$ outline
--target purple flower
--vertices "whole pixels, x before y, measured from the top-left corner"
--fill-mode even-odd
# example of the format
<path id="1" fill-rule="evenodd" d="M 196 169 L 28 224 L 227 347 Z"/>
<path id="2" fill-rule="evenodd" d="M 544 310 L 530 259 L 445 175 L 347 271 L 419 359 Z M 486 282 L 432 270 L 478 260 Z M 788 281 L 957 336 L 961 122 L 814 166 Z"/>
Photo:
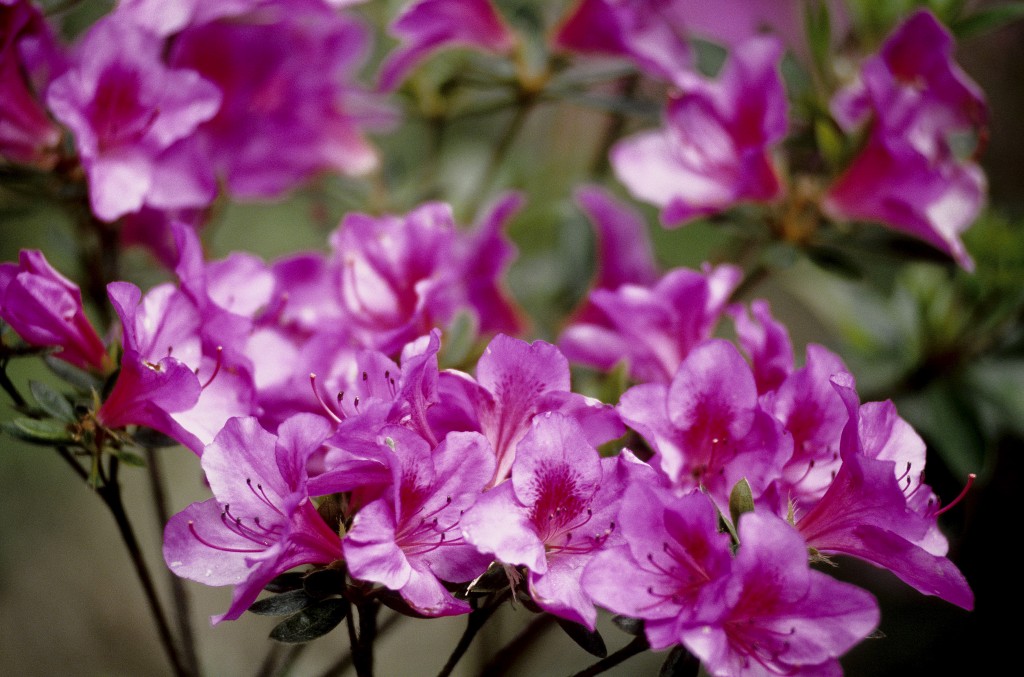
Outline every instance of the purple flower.
<path id="1" fill-rule="evenodd" d="M 981 135 L 988 115 L 981 90 L 953 63 L 953 37 L 928 11 L 919 11 L 906 20 L 886 41 L 880 53 L 864 63 L 859 81 L 837 94 L 831 105 L 836 119 L 849 132 L 869 124 L 865 146 L 831 188 L 825 198 L 824 208 L 835 217 L 878 221 L 922 239 L 952 256 L 965 270 L 974 266 L 959 237 L 979 213 L 984 199 L 986 177 L 974 160 L 959 158 L 950 143 L 950 136 L 966 133 Z"/>
<path id="2" fill-rule="evenodd" d="M 277 437 L 262 429 L 254 418 L 232 418 L 204 452 L 202 464 L 215 498 L 193 504 L 170 519 L 164 531 L 164 557 L 168 567 L 178 575 L 209 585 L 235 585 L 230 609 L 212 619 L 214 623 L 238 618 L 255 600 L 265 585 L 277 575 L 302 564 L 327 564 L 343 558 L 340 536 L 319 516 L 306 491 L 306 461 L 331 431 L 329 426 L 318 417 L 298 416 L 281 425 Z"/>
<path id="3" fill-rule="evenodd" d="M 139 210 L 144 205 L 162 209 L 206 206 L 216 193 L 212 174 L 190 138 L 199 125 L 214 116 L 222 98 L 216 87 L 192 71 L 167 67 L 161 60 L 163 45 L 159 37 L 137 26 L 115 13 L 96 22 L 79 44 L 71 67 L 51 84 L 46 98 L 53 114 L 73 131 L 80 159 L 88 175 L 90 199 L 94 214 L 105 221 L 112 221 L 125 214 Z"/>
<path id="4" fill-rule="evenodd" d="M 104 372 L 110 366 L 105 346 L 85 314 L 79 288 L 50 266 L 43 254 L 37 250 L 21 250 L 18 263 L 0 263 L 0 319 L 6 322 L 26 341 L 34 345 L 60 347 L 55 356 L 81 368 Z"/>
<path id="5" fill-rule="evenodd" d="M 634 463 L 638 474 L 644 466 L 629 455 L 603 460 L 589 443 L 578 423 L 564 415 L 548 413 L 534 419 L 529 431 L 519 444 L 510 479 L 483 494 L 462 518 L 462 531 L 467 541 L 506 564 L 526 567 L 531 597 L 545 610 L 593 629 L 596 618 L 595 606 L 580 584 L 583 567 L 595 553 L 605 546 L 616 530 L 615 517 L 622 492 L 631 473 L 629 469 L 617 470 L 617 463 Z"/>
<path id="6" fill-rule="evenodd" d="M 839 657 L 874 630 L 879 620 L 878 605 L 870 594 L 850 584 L 837 581 L 826 574 L 810 569 L 804 544 L 789 524 L 774 516 L 747 512 L 740 520 L 738 528 L 740 543 L 729 576 L 719 578 L 702 591 L 692 617 L 679 625 L 679 639 L 704 665 L 711 675 L 752 675 L 793 674 L 840 675 Z"/>
<path id="7" fill-rule="evenodd" d="M 909 426 L 897 416 L 891 403 L 871 403 L 861 406 L 849 375 L 836 375 L 833 381 L 846 406 L 849 416 L 840 445 L 842 464 L 830 486 L 819 501 L 796 517 L 796 527 L 809 546 L 825 554 L 847 554 L 887 569 L 923 594 L 937 596 L 968 610 L 973 608 L 974 599 L 968 583 L 953 563 L 945 557 L 947 544 L 937 527 L 938 504 L 933 493 L 923 480 L 925 450 L 922 442 Z"/>
<path id="8" fill-rule="evenodd" d="M 41 95 L 50 82 L 64 67 L 64 56 L 41 12 L 26 0 L 0 3 L 0 156 L 15 162 L 49 168 L 57 161 L 56 149 L 61 137 L 61 130 L 49 117 L 40 99 Z"/>
<path id="9" fill-rule="evenodd" d="M 436 202 L 424 204 L 403 216 L 387 215 L 379 218 L 364 214 L 348 214 L 332 238 L 344 317 L 357 343 L 392 354 L 411 340 L 451 321 L 458 310 L 468 307 L 476 313 L 481 330 L 494 331 L 502 327 L 519 329 L 518 314 L 501 289 L 497 278 L 503 270 L 512 251 L 498 232 L 522 201 L 518 195 L 509 193 L 494 205 L 474 234 L 464 235 L 458 231 L 449 205 Z"/>
<path id="10" fill-rule="evenodd" d="M 739 343 L 750 359 L 759 394 L 776 390 L 793 371 L 794 359 L 792 346 L 787 328 L 772 317 L 768 303 L 759 299 L 753 301 L 750 306 L 753 319 L 748 316 L 746 310 L 740 305 L 731 306 L 727 311 L 733 319 Z"/>
<path id="11" fill-rule="evenodd" d="M 517 43 L 516 37 L 505 25 L 500 16 L 489 0 L 415 0 L 407 5 L 389 27 L 389 32 L 400 39 L 403 44 L 390 53 L 381 67 L 379 78 L 379 88 L 388 91 L 395 89 L 416 66 L 436 51 L 457 46 L 466 46 L 500 54 L 510 51 Z"/>
<path id="12" fill-rule="evenodd" d="M 684 28 L 686 10 L 675 0 L 583 0 L 564 21 L 554 38 L 555 45 L 565 49 L 586 53 L 601 53 L 629 58 L 645 71 L 671 82 L 688 81 L 692 74 L 692 58 Z"/>
<path id="13" fill-rule="evenodd" d="M 756 386 L 750 368 L 733 345 L 722 339 L 712 339 L 695 348 L 681 364 L 670 384 L 653 383 L 635 386 L 623 394 L 618 409 L 624 421 L 639 432 L 655 450 L 657 465 L 680 494 L 703 488 L 723 508 L 728 505 L 729 493 L 738 480 L 746 479 L 756 497 L 766 489 L 792 453 L 792 441 L 783 432 L 781 425 L 759 407 Z"/>
<path id="14" fill-rule="evenodd" d="M 614 290 L 598 288 L 590 293 L 587 315 L 566 328 L 559 340 L 559 345 L 570 360 L 608 371 L 623 359 L 628 363 L 630 377 L 639 382 L 668 382 L 687 355 L 697 344 L 710 337 L 731 293 L 739 282 L 741 271 L 729 264 L 706 269 L 702 273 L 682 268 L 671 270 L 651 287 L 628 283 Z"/>
<path id="15" fill-rule="evenodd" d="M 431 425 L 436 431 L 469 430 L 483 432 L 497 456 L 496 470 L 490 486 L 494 486 L 508 477 L 520 439 L 526 434 L 537 414 L 554 411 L 573 417 L 583 426 L 588 443 L 595 446 L 620 436 L 623 430 L 619 417 L 612 408 L 596 400 L 571 392 L 568 362 L 556 347 L 541 340 L 530 344 L 499 333 L 490 343 L 477 363 L 476 380 L 466 374 L 452 370 L 441 372 L 438 382 L 439 404 L 428 411 Z"/>
<path id="16" fill-rule="evenodd" d="M 255 3 L 222 2 L 208 8 L 197 2 L 187 23 L 175 20 L 164 27 L 182 26 L 168 39 L 168 63 L 172 68 L 188 69 L 217 86 L 223 98 L 220 106 L 195 133 L 207 159 L 233 195 L 244 198 L 275 197 L 318 172 L 331 171 L 360 175 L 378 166 L 377 153 L 363 136 L 363 126 L 385 124 L 391 116 L 351 81 L 369 49 L 369 33 L 361 23 L 318 0 L 271 0 Z"/>
<path id="17" fill-rule="evenodd" d="M 454 598 L 441 582 L 466 582 L 485 572 L 491 559 L 463 540 L 460 530 L 462 514 L 472 505 L 493 473 L 494 457 L 485 438 L 477 433 L 451 433 L 434 449 L 422 438 L 405 428 L 387 427 L 380 431 L 390 448 L 387 454 L 392 476 L 392 485 L 381 497 L 360 508 L 342 544 L 349 572 L 355 578 L 379 583 L 398 592 L 415 611 L 426 616 L 443 616 L 465 613 L 471 610 L 467 602 Z"/>
<path id="18" fill-rule="evenodd" d="M 770 201 L 781 195 L 782 187 L 771 158 L 771 147 L 786 135 L 786 97 L 778 66 L 782 45 L 771 37 L 753 38 L 734 49 L 716 82 L 693 77 L 681 94 L 669 100 L 665 129 L 644 132 L 621 141 L 612 149 L 611 160 L 617 176 L 636 197 L 662 208 L 661 218 L 664 225 L 672 227 L 701 216 L 717 213 L 741 201 Z"/>

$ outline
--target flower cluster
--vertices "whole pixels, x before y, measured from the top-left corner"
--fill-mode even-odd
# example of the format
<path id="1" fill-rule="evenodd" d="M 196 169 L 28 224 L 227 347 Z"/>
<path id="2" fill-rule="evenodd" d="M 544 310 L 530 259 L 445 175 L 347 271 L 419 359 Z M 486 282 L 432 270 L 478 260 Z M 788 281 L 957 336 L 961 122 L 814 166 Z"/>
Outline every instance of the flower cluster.
<path id="1" fill-rule="evenodd" d="M 599 252 L 593 284 L 552 341 L 526 340 L 528 323 L 504 279 L 517 251 L 505 230 L 527 199 L 521 191 L 499 193 L 470 227 L 461 227 L 449 202 L 423 201 L 403 213 L 349 212 L 320 251 L 295 252 L 269 262 L 244 251 L 208 260 L 197 229 L 220 189 L 237 199 L 276 198 L 320 172 L 366 173 L 380 164 L 364 132 L 392 119 L 382 96 L 401 88 L 437 50 L 460 46 L 524 66 L 532 46 L 488 0 L 416 0 L 390 24 L 399 42 L 380 67 L 375 94 L 357 83 L 372 35 L 347 0 L 122 0 L 66 50 L 27 0 L 0 1 L 0 157 L 42 171 L 75 164 L 97 226 L 148 244 L 169 269 L 169 280 L 144 291 L 129 281 L 105 280 L 115 322 L 98 332 L 87 317 L 80 290 L 33 249 L 0 266 L 0 318 L 22 339 L 103 383 L 70 414 L 77 432 L 70 440 L 100 464 L 108 445 L 121 449 L 144 430 L 156 431 L 196 453 L 213 496 L 174 515 L 165 527 L 163 555 L 171 572 L 208 585 L 233 586 L 232 604 L 214 622 L 237 619 L 296 569 L 309 584 L 292 590 L 295 612 L 333 601 L 361 608 L 381 602 L 413 617 L 471 614 L 485 599 L 513 599 L 594 632 L 599 608 L 641 622 L 646 645 L 656 650 L 682 646 L 713 675 L 838 674 L 840 657 L 879 625 L 879 606 L 870 592 L 826 574 L 815 565 L 846 555 L 888 570 L 917 591 L 971 610 L 975 599 L 939 528 L 940 500 L 924 480 L 926 445 L 889 401 L 861 403 L 852 374 L 837 353 L 811 342 L 801 360 L 766 300 L 737 301 L 746 271 L 733 263 L 664 269 L 656 262 L 642 214 L 598 184 L 578 187 L 575 198 L 595 229 Z M 657 207 L 667 228 L 754 203 L 784 215 L 799 193 L 784 143 L 795 131 L 781 60 L 813 61 L 798 2 L 725 2 L 713 11 L 683 0 L 583 0 L 556 21 L 546 47 L 561 60 L 623 59 L 662 90 L 663 127 L 635 132 L 610 144 L 610 168 L 633 197 Z M 954 151 L 953 134 L 983 135 L 986 112 L 981 92 L 951 60 L 952 38 L 932 14 L 923 11 L 910 16 L 830 99 L 835 130 L 850 145 L 846 160 L 819 177 L 813 217 L 877 221 L 926 241 L 969 269 L 973 264 L 959 237 L 981 209 L 985 179 L 972 157 Z M 601 400 L 573 383 L 573 375 L 614 373 L 628 381 L 621 391 Z M 693 37 L 722 46 L 725 60 L 715 75 L 699 69 Z M 830 2 L 829 33 L 836 41 L 851 24 L 840 2 Z M 465 317 L 477 350 L 446 358 Z M 518 73 L 531 97 L 552 76 Z"/>

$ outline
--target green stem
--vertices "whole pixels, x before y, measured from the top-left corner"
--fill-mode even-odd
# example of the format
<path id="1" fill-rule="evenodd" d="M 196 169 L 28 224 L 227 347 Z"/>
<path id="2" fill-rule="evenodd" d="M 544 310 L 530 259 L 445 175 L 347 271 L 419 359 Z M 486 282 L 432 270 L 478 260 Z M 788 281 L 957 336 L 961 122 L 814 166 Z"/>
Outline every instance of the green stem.
<path id="1" fill-rule="evenodd" d="M 319 677 L 338 677 L 346 670 L 353 665 L 353 653 L 350 651 L 341 657 L 334 663 L 321 673 Z M 377 637 L 383 636 L 403 618 L 406 617 L 399 614 L 392 614 L 383 622 L 380 625 L 377 632 Z M 350 639 L 354 636 L 354 624 L 351 624 Z"/>
<path id="2" fill-rule="evenodd" d="M 21 408 L 26 407 L 27 403 L 7 374 L 7 360 L 0 361 L 0 385 L 7 393 L 17 408 Z"/>
<path id="3" fill-rule="evenodd" d="M 615 112 L 610 115 L 591 164 L 594 178 L 604 177 L 610 169 L 609 155 L 612 146 L 620 137 L 625 128 L 627 116 L 622 112 Z M 633 96 L 639 86 L 640 78 L 639 73 L 633 73 L 621 79 L 617 87 L 617 95 L 624 98 Z"/>
<path id="4" fill-rule="evenodd" d="M 196 675 L 201 674 L 191 619 L 191 606 L 189 592 L 182 578 L 173 573 L 169 568 L 165 568 L 170 584 L 175 611 L 175 618 L 178 630 L 178 637 L 184 663 L 190 673 Z M 146 447 L 146 455 L 153 501 L 160 534 L 170 519 L 170 515 L 162 473 L 161 459 L 153 448 Z"/>
<path id="5" fill-rule="evenodd" d="M 648 649 L 649 645 L 645 636 L 641 634 L 636 637 L 628 644 L 618 651 L 595 663 L 582 671 L 576 673 L 571 677 L 591 677 L 601 673 Z"/>

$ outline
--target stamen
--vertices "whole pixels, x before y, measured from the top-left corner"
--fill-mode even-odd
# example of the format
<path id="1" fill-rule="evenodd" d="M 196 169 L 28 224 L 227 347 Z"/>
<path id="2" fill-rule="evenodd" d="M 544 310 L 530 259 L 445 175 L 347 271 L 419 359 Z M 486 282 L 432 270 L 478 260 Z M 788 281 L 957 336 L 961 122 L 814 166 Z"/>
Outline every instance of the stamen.
<path id="1" fill-rule="evenodd" d="M 223 346 L 218 345 L 216 349 L 216 359 L 215 368 L 213 372 L 207 380 L 200 388 L 204 391 L 213 381 L 220 372 L 222 364 L 222 360 Z"/>
<path id="2" fill-rule="evenodd" d="M 194 521 L 190 520 L 188 522 L 188 527 L 193 536 L 202 544 L 213 549 L 229 552 L 246 553 L 255 553 L 262 552 L 265 550 L 260 548 L 254 549 L 233 548 L 224 546 L 219 546 L 211 543 L 199 535 L 194 525 Z"/>
<path id="3" fill-rule="evenodd" d="M 316 383 L 316 379 L 317 377 L 315 373 L 310 373 L 310 381 L 314 396 L 322 408 L 335 423 L 341 423 L 342 419 L 337 416 L 326 404 L 319 393 Z M 339 404 L 343 394 L 342 392 L 339 396 Z"/>
<path id="4" fill-rule="evenodd" d="M 967 482 L 960 494 L 950 503 L 938 510 L 933 514 L 937 517 L 943 514 L 962 501 L 972 486 L 976 478 L 975 472 L 968 475 Z"/>

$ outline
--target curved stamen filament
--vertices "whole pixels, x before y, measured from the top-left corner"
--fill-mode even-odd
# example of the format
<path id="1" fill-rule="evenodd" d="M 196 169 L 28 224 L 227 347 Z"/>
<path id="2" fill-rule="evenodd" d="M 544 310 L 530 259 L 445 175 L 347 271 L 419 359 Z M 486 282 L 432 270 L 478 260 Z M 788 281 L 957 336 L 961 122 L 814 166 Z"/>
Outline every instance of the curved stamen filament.
<path id="1" fill-rule="evenodd" d="M 963 500 L 972 486 L 976 478 L 976 473 L 970 473 L 966 484 L 958 496 L 951 502 L 945 506 L 937 510 L 934 514 L 936 517 L 946 512 Z"/>
<path id="2" fill-rule="evenodd" d="M 252 493 L 266 505 L 283 518 L 285 516 L 268 497 L 261 483 L 255 483 L 255 489 L 251 478 L 247 478 L 246 481 L 247 485 Z"/>
<path id="3" fill-rule="evenodd" d="M 317 377 L 315 373 L 310 373 L 310 381 L 313 393 L 316 399 L 326 414 L 336 423 L 341 423 L 342 419 L 329 408 L 321 396 L 316 385 L 316 379 Z M 339 393 L 339 403 L 343 395 L 343 393 Z"/>
<path id="4" fill-rule="evenodd" d="M 222 362 L 223 346 L 218 345 L 216 349 L 216 361 L 214 370 L 206 381 L 202 384 L 201 389 L 204 390 L 212 383 L 221 370 Z"/>
<path id="5" fill-rule="evenodd" d="M 244 548 L 235 548 L 216 545 L 206 540 L 198 534 L 193 521 L 189 519 L 188 523 L 188 527 L 192 535 L 202 544 L 213 549 L 229 552 L 244 553 L 254 553 L 263 552 L 263 548 L 248 549 Z"/>

